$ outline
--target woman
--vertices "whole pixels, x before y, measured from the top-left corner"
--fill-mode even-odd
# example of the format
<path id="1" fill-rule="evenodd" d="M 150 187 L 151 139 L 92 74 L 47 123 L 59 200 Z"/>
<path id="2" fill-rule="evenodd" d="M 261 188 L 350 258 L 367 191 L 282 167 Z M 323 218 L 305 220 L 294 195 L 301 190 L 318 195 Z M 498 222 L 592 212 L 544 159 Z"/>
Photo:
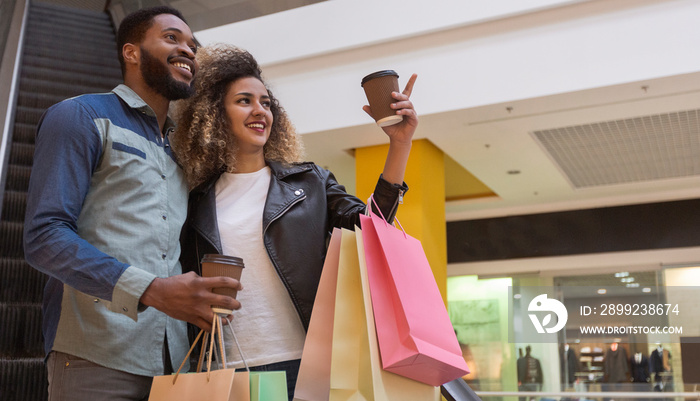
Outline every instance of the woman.
<path id="1" fill-rule="evenodd" d="M 326 245 L 333 227 L 354 228 L 366 206 L 361 200 L 347 193 L 330 172 L 312 163 L 300 163 L 302 151 L 300 140 L 282 108 L 264 83 L 256 60 L 246 51 L 227 45 L 217 45 L 199 50 L 197 55 L 200 65 L 196 85 L 196 95 L 179 105 L 178 129 L 173 148 L 192 188 L 188 220 L 183 231 L 183 268 L 198 269 L 202 254 L 213 253 L 243 257 L 245 266 L 242 278 L 244 289 L 237 294 L 243 308 L 235 312 L 233 324 L 247 363 L 255 370 L 286 370 L 291 401 L 305 337 L 326 252 Z M 413 75 L 402 93 L 394 93 L 396 113 L 404 117 L 402 123 L 383 128 L 390 139 L 390 147 L 383 173 L 376 186 L 374 197 L 384 216 L 393 220 L 399 200 L 407 188 L 402 180 L 418 118 L 408 97 L 417 76 Z M 242 368 L 238 352 L 227 352 L 227 359 L 238 358 L 234 366 Z"/>

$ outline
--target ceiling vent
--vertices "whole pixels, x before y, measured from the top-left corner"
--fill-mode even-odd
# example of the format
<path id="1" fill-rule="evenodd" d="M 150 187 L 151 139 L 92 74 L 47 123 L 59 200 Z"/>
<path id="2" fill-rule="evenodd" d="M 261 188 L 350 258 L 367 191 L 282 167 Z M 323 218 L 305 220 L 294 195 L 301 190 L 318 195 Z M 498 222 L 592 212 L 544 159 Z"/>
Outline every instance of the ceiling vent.
<path id="1" fill-rule="evenodd" d="M 582 125 L 535 131 L 531 133 L 564 173 L 574 188 L 581 188 L 660 180 L 700 175 L 700 110 L 690 110 Z"/>

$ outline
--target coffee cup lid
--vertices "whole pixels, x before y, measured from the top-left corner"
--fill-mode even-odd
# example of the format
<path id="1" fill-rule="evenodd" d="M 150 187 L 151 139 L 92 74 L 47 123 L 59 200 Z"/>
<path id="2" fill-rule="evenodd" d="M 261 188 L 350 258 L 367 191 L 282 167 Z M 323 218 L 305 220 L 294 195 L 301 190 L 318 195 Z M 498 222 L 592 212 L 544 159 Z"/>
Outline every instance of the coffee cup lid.
<path id="1" fill-rule="evenodd" d="M 233 256 L 216 254 L 205 254 L 202 259 L 202 262 L 214 262 L 232 264 L 239 265 L 244 267 L 243 258 Z"/>
<path id="2" fill-rule="evenodd" d="M 397 77 L 398 79 L 399 75 L 393 70 L 381 70 L 383 71 L 378 71 L 370 74 L 364 77 L 361 82 L 361 86 L 365 86 L 363 85 L 369 80 L 381 77 L 388 76 L 392 75 Z"/>

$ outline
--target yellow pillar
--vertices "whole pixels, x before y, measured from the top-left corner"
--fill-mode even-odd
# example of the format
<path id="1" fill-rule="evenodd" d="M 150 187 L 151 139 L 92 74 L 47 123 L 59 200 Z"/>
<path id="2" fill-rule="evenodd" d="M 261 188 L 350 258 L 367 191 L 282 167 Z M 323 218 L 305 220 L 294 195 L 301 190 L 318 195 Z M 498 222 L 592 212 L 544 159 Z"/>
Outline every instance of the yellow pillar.
<path id="1" fill-rule="evenodd" d="M 413 142 L 404 181 L 409 185 L 409 190 L 404 198 L 404 202 L 399 208 L 397 216 L 399 221 L 409 235 L 421 241 L 444 301 L 446 302 L 447 259 L 446 242 L 445 197 L 445 165 L 443 152 L 425 138 Z M 366 200 L 374 189 L 377 178 L 383 169 L 388 149 L 388 144 L 357 149 L 355 154 L 356 158 L 356 189 L 358 198 Z"/>

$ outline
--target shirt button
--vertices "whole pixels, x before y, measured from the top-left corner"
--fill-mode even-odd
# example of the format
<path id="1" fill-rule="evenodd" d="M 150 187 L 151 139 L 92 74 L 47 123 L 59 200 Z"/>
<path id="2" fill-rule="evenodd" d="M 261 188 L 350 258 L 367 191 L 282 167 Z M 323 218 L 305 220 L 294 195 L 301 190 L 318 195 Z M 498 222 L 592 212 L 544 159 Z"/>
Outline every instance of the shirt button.
<path id="1" fill-rule="evenodd" d="M 167 220 L 167 216 L 165 215 L 163 215 L 162 218 L 163 220 Z"/>
<path id="2" fill-rule="evenodd" d="M 99 303 L 99 299 L 95 298 L 93 301 L 95 302 L 93 303 Z"/>
<path id="3" fill-rule="evenodd" d="M 299 196 L 299 195 L 303 194 L 304 190 L 303 192 L 303 189 L 299 189 L 295 191 L 295 195 Z"/>
<path id="4" fill-rule="evenodd" d="M 122 308 L 124 312 L 128 312 L 128 308 L 124 307 Z"/>
<path id="5" fill-rule="evenodd" d="M 166 255 L 167 256 L 164 252 L 161 256 L 162 256 L 162 259 L 166 259 Z"/>
<path id="6" fill-rule="evenodd" d="M 164 181 L 166 178 L 167 177 L 163 174 L 161 174 L 161 177 Z"/>

